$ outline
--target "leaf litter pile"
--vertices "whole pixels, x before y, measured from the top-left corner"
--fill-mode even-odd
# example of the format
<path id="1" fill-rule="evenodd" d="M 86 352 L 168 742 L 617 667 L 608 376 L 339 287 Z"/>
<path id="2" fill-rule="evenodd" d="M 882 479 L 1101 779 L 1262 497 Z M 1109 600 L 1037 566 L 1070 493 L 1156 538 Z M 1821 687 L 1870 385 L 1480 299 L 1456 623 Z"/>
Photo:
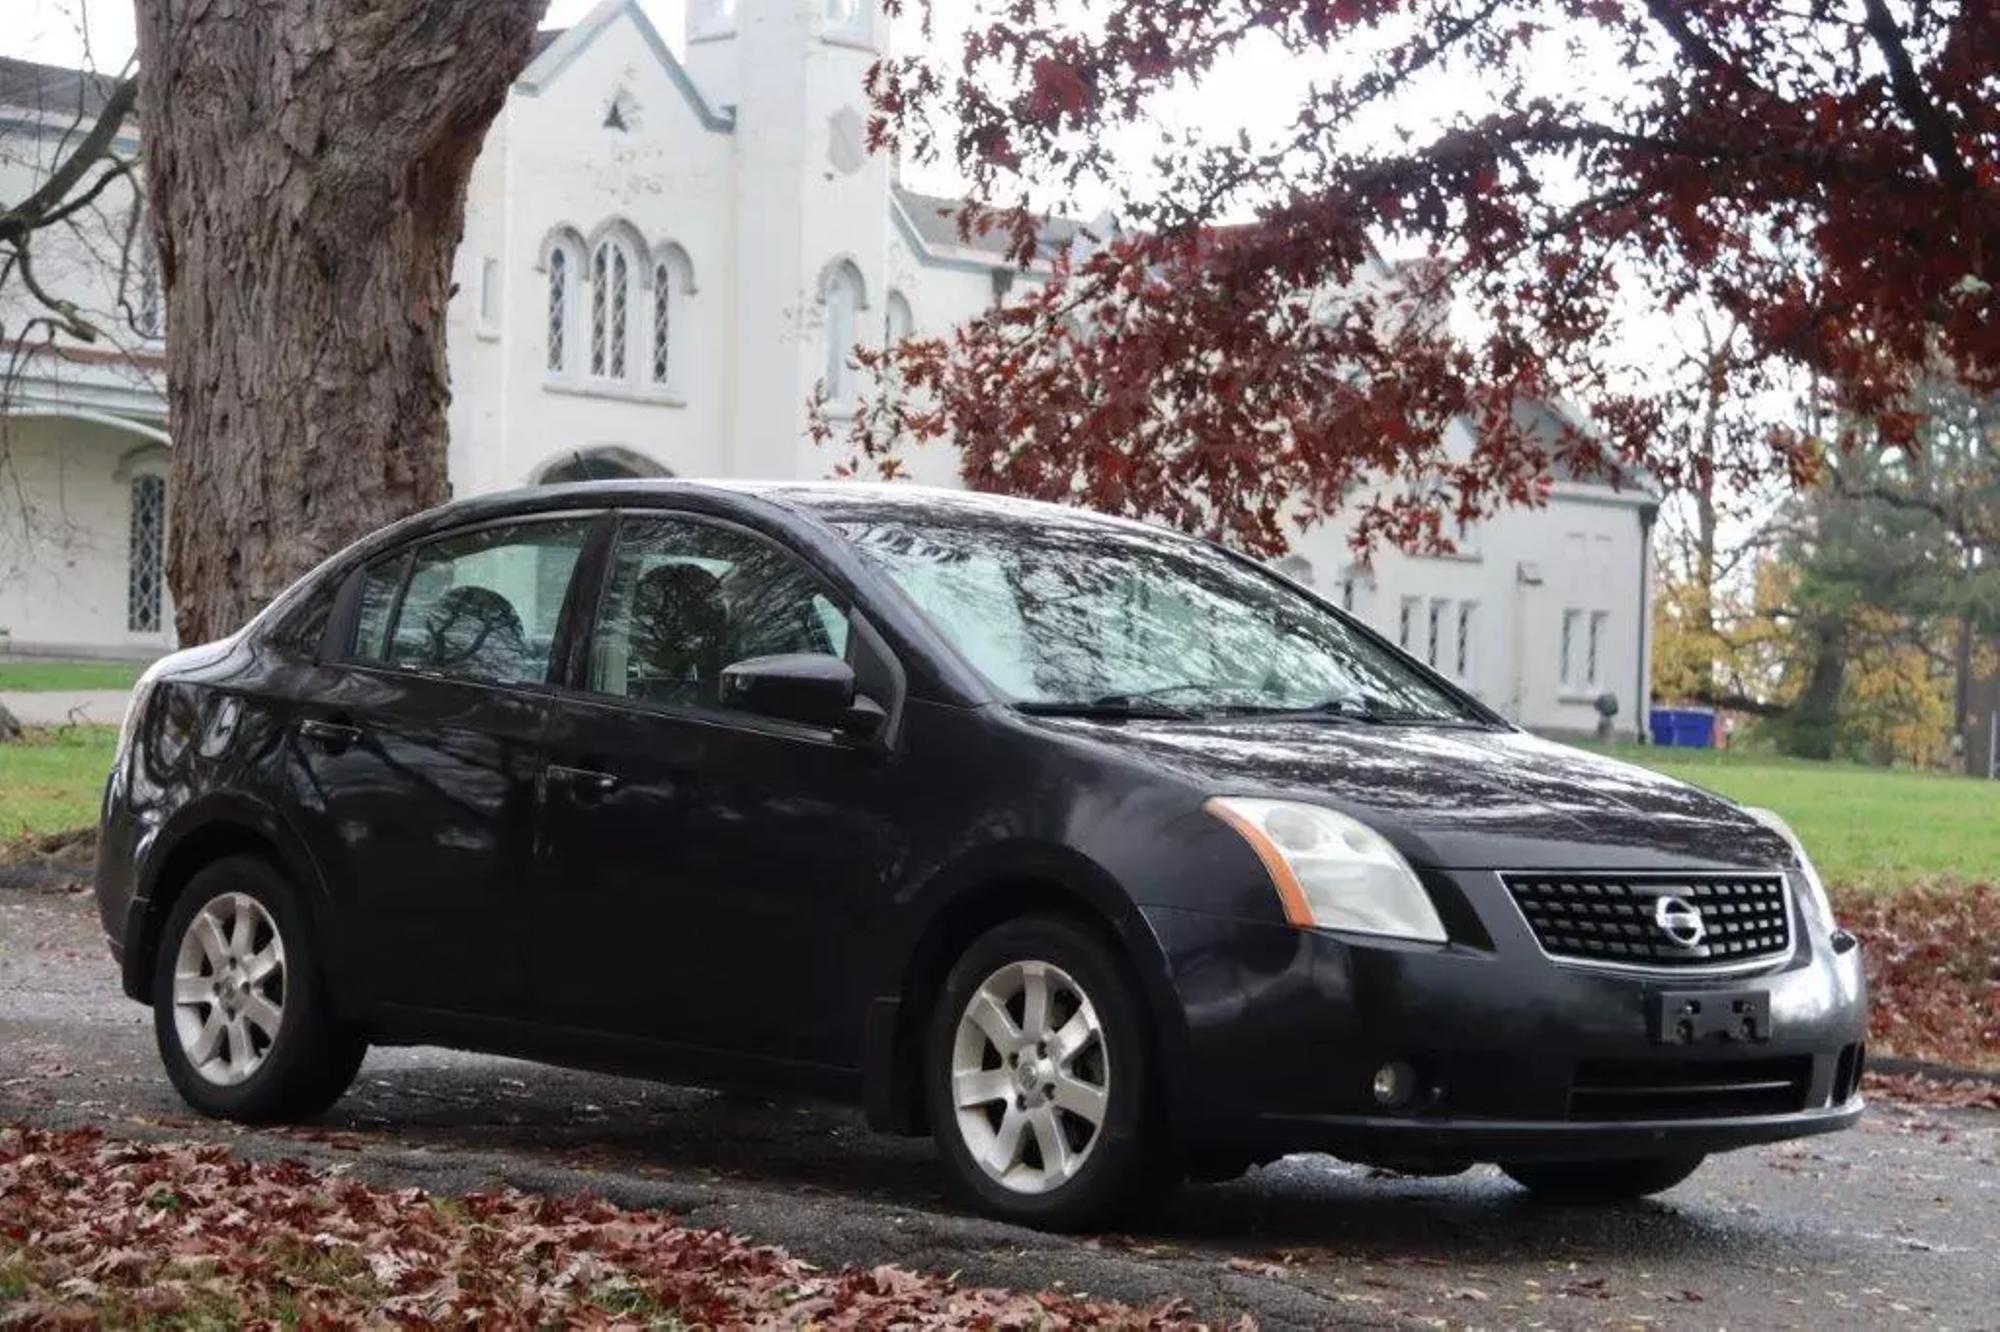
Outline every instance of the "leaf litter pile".
<path id="1" fill-rule="evenodd" d="M 1919 886 L 1892 893 L 1842 892 L 1835 905 L 1842 923 L 1863 939 L 1869 987 L 1871 1056 L 1890 1055 L 2000 1073 L 2000 887 L 1984 884 L 1971 886 Z M 1901 1099 L 1943 1104 L 2000 1106 L 2000 1085 L 1943 1082 L 1918 1076 L 1875 1079 L 1876 1088 Z"/>
<path id="2" fill-rule="evenodd" d="M 144 1145 L 85 1131 L 54 1132 L 11 1126 L 0 1130 L 0 1325 L 425 1324 L 651 1326 L 1039 1327 L 1081 1325 L 1133 1328 L 1197 1327 L 1184 1305 L 1132 1308 L 1055 1291 L 1025 1294 L 974 1288 L 890 1266 L 825 1272 L 772 1247 L 753 1245 L 726 1231 L 686 1228 L 664 1213 L 626 1210 L 590 1198 L 544 1198 L 507 1190 L 446 1200 L 415 1189 L 386 1191 L 294 1161 L 252 1162 L 214 1145 Z"/>

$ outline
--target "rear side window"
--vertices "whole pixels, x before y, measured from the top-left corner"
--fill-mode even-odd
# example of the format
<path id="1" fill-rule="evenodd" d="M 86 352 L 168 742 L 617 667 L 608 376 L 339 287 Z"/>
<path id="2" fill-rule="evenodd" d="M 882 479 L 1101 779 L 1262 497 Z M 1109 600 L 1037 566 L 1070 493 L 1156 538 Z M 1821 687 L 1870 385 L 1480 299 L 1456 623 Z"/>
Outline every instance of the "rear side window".
<path id="1" fill-rule="evenodd" d="M 387 559 L 365 572 L 357 614 L 353 656 L 417 670 L 503 684 L 543 683 L 547 680 L 564 601 L 593 520 L 576 518 L 501 525 L 449 537 L 419 548 L 412 556 Z"/>

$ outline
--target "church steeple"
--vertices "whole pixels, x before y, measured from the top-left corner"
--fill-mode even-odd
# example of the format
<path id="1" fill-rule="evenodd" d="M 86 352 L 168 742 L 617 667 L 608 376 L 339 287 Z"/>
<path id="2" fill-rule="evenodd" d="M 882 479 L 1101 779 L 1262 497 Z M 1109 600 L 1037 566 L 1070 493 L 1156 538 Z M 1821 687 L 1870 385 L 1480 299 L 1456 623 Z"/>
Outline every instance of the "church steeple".
<path id="1" fill-rule="evenodd" d="M 740 106 L 750 77 L 744 65 L 778 48 L 802 49 L 818 44 L 841 48 L 869 61 L 884 51 L 887 24 L 877 0 L 688 0 L 686 15 L 686 57 L 683 64 L 709 104 L 719 108 Z"/>

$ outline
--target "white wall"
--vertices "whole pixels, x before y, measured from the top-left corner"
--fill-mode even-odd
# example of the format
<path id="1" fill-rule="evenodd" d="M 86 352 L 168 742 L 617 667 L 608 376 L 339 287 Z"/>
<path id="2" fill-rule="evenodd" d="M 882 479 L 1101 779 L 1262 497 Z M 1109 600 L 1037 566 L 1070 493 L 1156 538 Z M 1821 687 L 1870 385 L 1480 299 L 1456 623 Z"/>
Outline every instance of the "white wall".
<path id="1" fill-rule="evenodd" d="M 126 618 L 132 478 L 141 473 L 164 475 L 167 451 L 127 432 L 88 422 L 40 419 L 1 421 L 0 444 L 8 483 L 0 492 L 0 647 L 151 657 L 171 648 L 172 601 L 162 592 L 160 633 L 133 633 Z"/>
<path id="2" fill-rule="evenodd" d="M 1595 698 L 1605 692 L 1618 697 L 1617 732 L 1628 735 L 1642 727 L 1647 686 L 1639 677 L 1642 629 L 1649 627 L 1649 581 L 1643 575 L 1642 495 L 1559 485 L 1544 509 L 1508 509 L 1473 527 L 1455 555 L 1430 557 L 1389 550 L 1374 551 L 1366 568 L 1357 567 L 1345 523 L 1318 525 L 1300 536 L 1294 550 L 1307 561 L 1316 591 L 1351 608 L 1380 632 L 1452 677 L 1505 716 L 1536 730 L 1585 733 L 1596 729 Z M 1565 610 L 1577 612 L 1570 682 L 1562 679 L 1562 623 Z M 1586 679 L 1590 615 L 1600 614 L 1596 680 Z M 1472 607 L 1463 672 L 1458 651 L 1459 612 Z M 1430 630 L 1432 606 L 1439 608 L 1438 642 L 1433 653 Z M 1404 633 L 1404 602 L 1411 604 L 1408 634 Z"/>

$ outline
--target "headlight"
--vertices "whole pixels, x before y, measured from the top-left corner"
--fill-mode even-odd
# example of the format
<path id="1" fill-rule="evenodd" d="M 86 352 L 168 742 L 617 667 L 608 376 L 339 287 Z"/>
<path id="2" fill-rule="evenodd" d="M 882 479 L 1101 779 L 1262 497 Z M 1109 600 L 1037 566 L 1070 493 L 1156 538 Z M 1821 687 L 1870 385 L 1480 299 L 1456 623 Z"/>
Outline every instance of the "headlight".
<path id="1" fill-rule="evenodd" d="M 1769 809 L 1745 807 L 1744 812 L 1784 838 L 1789 844 L 1796 858 L 1801 877 L 1806 885 L 1805 899 L 1808 915 L 1815 918 L 1828 933 L 1837 927 L 1827 892 L 1819 875 L 1797 835 L 1779 815 Z"/>
<path id="2" fill-rule="evenodd" d="M 116 772 L 124 767 L 132 743 L 156 683 L 157 664 L 143 673 L 130 692 L 120 727 L 111 771 Z"/>
<path id="3" fill-rule="evenodd" d="M 1325 807 L 1294 801 L 1216 796 L 1204 807 L 1242 835 L 1266 866 L 1290 924 L 1303 928 L 1319 927 L 1443 943 L 1447 935 L 1431 901 L 1409 864 L 1381 835 L 1359 821 Z"/>

